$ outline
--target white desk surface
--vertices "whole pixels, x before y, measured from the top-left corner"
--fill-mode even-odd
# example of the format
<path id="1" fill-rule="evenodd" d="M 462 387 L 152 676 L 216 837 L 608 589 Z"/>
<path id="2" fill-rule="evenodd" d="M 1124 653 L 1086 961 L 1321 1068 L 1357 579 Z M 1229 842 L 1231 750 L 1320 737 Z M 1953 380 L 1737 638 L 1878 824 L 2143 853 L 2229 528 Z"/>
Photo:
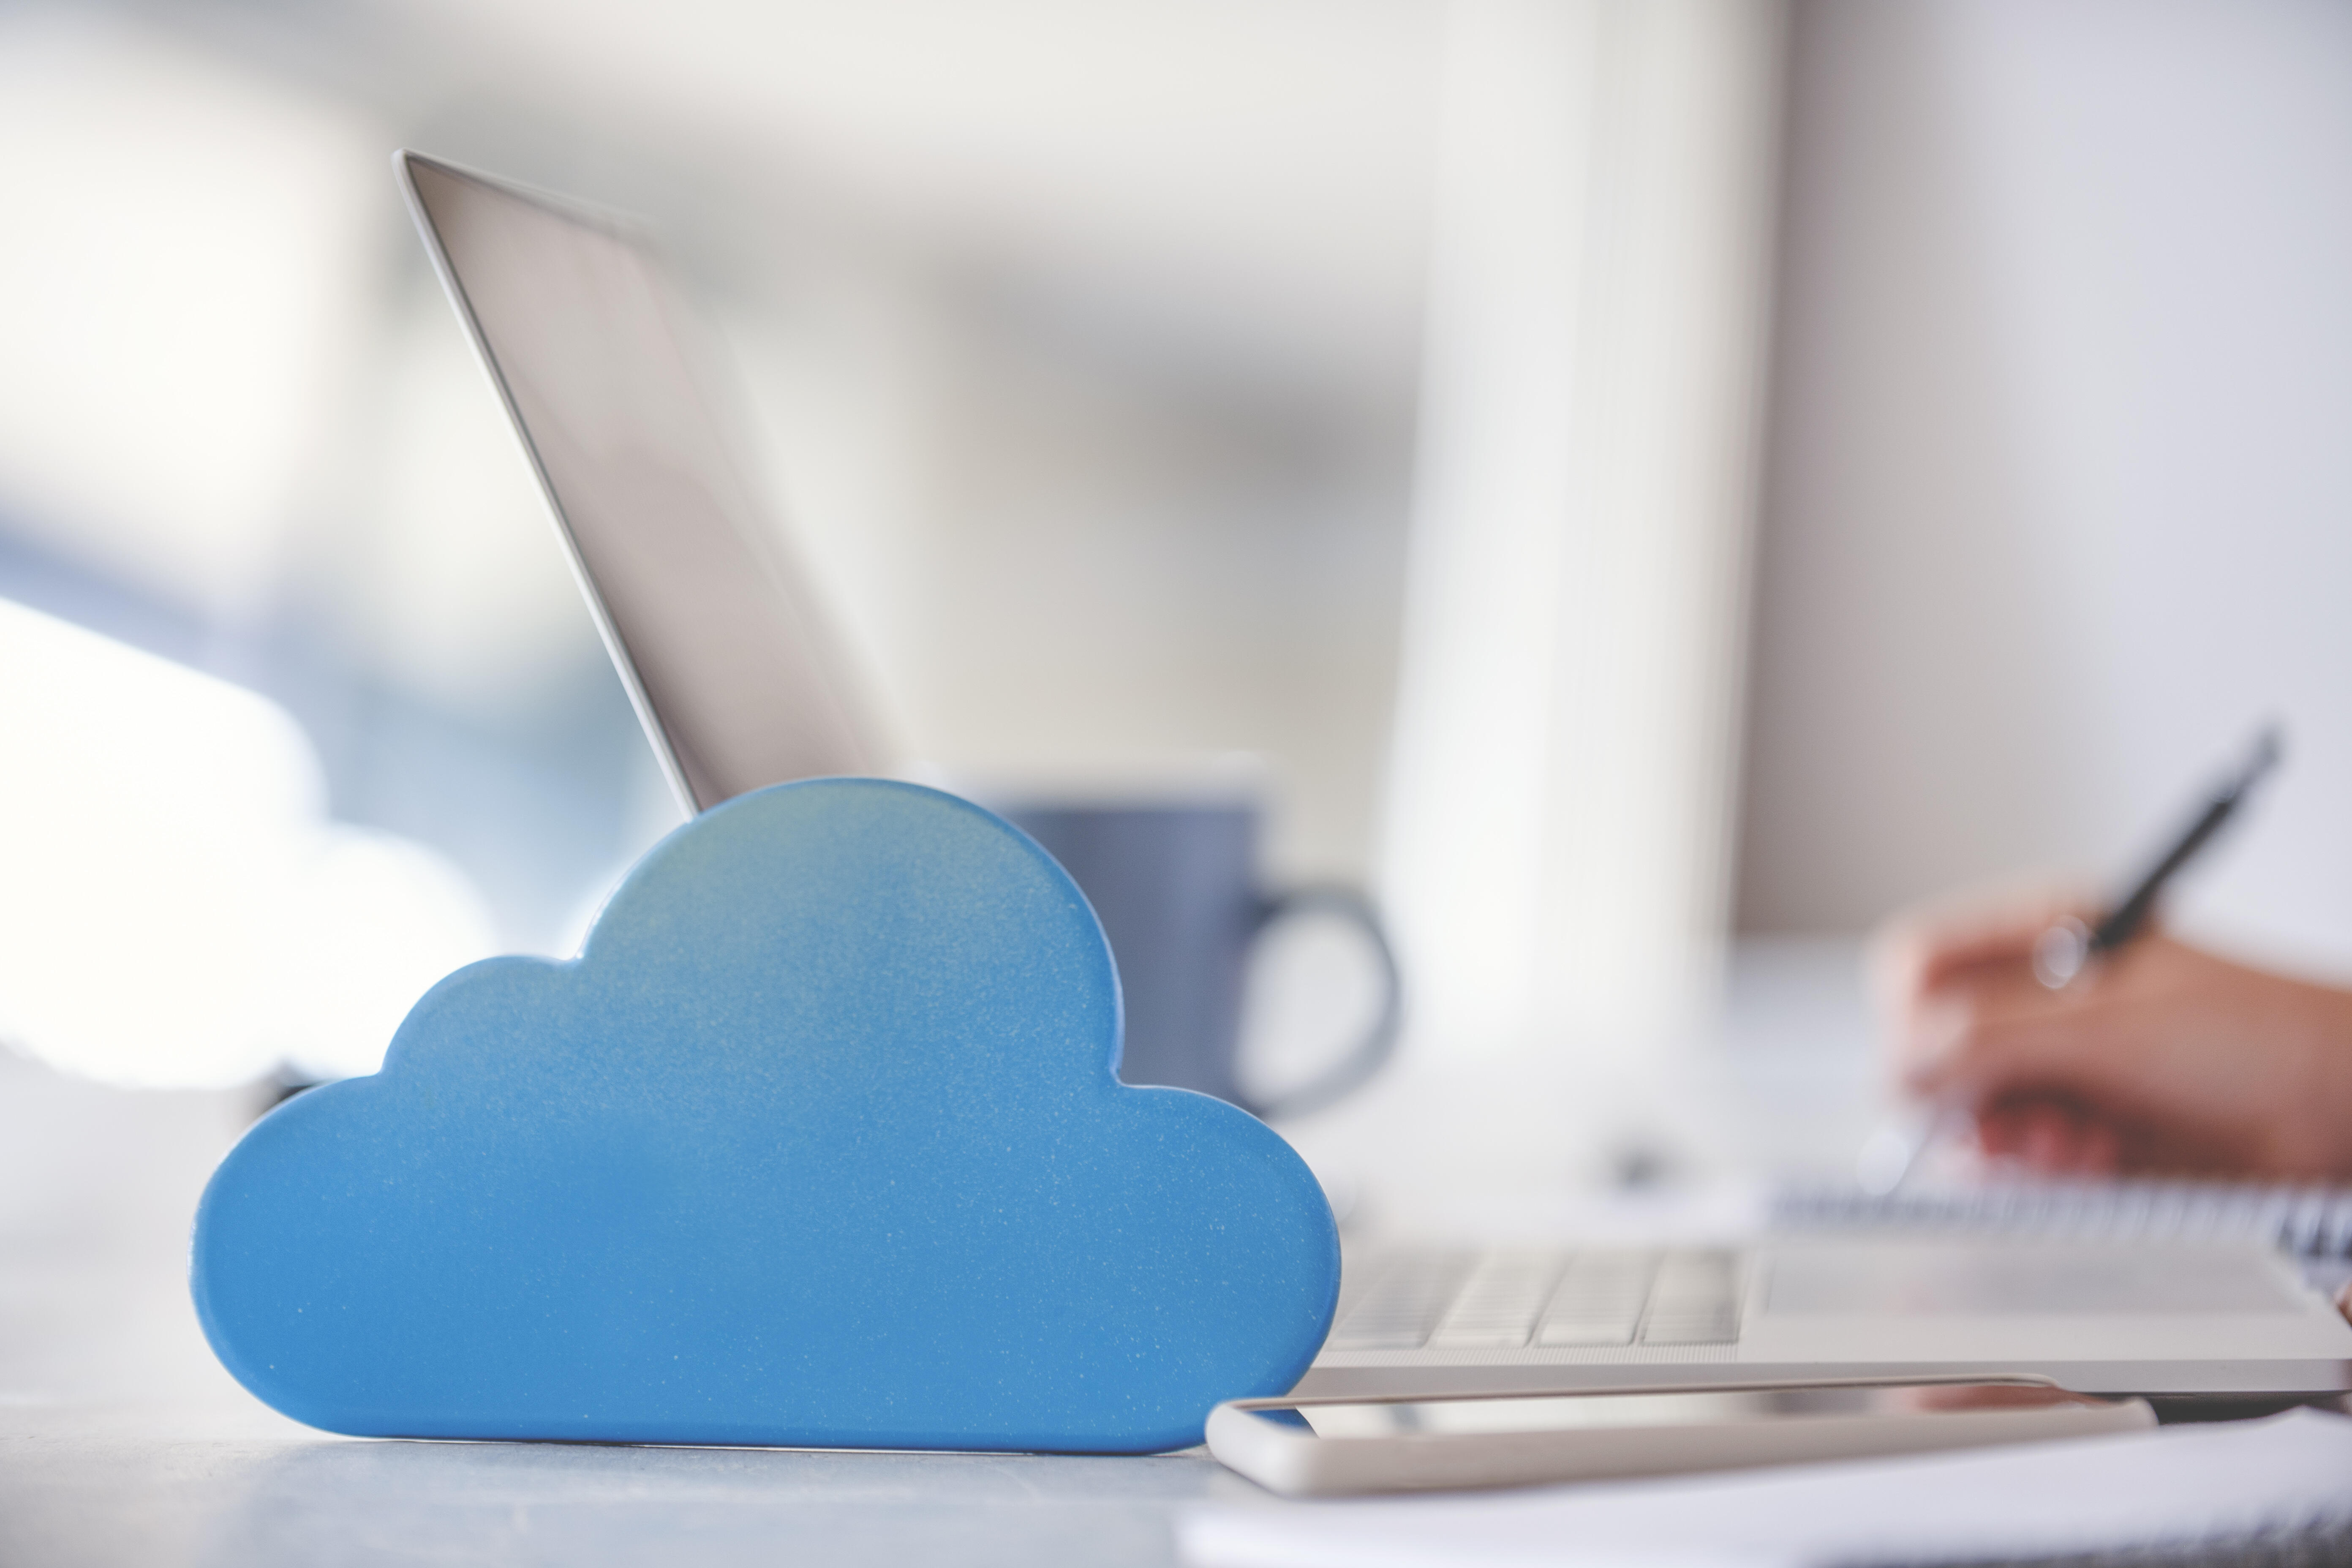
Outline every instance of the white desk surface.
<path id="1" fill-rule="evenodd" d="M 1199 1454 L 1152 1458 L 982 1456 L 362 1441 L 328 1436 L 275 1415 L 236 1386 L 205 1346 L 184 1289 L 185 1226 L 205 1177 L 250 1110 L 246 1095 L 123 1094 L 69 1082 L 0 1052 L 0 1563 L 26 1568 L 299 1568 L 388 1563 L 621 1565 L 640 1563 L 1015 1564 L 1161 1564 L 1174 1562 L 1171 1521 L 1177 1507 L 1205 1497 L 1249 1502 L 1265 1496 Z"/>

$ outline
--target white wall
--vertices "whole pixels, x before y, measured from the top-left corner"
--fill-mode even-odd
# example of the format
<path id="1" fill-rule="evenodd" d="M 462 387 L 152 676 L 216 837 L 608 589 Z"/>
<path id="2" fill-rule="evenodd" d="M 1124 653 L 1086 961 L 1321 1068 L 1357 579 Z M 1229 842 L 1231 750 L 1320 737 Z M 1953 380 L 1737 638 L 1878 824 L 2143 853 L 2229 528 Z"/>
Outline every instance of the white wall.
<path id="1" fill-rule="evenodd" d="M 2120 876 L 2265 713 L 2289 721 L 2291 759 L 2273 793 L 2183 903 L 2195 922 L 2285 952 L 2352 960 L 2352 7 L 2281 0 L 1948 0 L 1900 5 L 1810 0 L 1796 14 L 1774 416 L 1758 587 L 1739 914 L 1749 931 L 1857 930 L 1896 903 L 1957 881 L 2039 864 Z"/>

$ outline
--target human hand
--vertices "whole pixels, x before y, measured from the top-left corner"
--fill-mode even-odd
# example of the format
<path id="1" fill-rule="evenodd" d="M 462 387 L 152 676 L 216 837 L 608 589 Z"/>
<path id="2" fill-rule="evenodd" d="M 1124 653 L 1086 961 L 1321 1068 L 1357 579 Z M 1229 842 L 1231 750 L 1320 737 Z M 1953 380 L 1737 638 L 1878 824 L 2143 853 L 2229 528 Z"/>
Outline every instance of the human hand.
<path id="1" fill-rule="evenodd" d="M 2304 1178 L 2352 1176 L 2352 994 L 2231 963 L 2158 932 L 2094 963 L 2072 985 L 2052 992 L 2032 973 L 2032 943 L 2061 916 L 2095 921 L 2088 901 L 2049 892 L 1899 917 L 1874 942 L 1872 966 L 1903 1088 L 1917 1099 L 1971 1115 L 1980 1152 L 2046 1174 L 2191 1173 Z"/>

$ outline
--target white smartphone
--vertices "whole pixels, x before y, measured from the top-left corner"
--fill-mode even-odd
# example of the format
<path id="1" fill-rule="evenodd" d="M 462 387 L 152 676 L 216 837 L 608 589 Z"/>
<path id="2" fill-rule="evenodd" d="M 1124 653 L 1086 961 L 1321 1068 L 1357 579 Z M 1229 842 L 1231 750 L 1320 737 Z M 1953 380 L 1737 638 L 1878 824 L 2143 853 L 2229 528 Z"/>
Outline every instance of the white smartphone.
<path id="1" fill-rule="evenodd" d="M 1272 1399 L 1228 1402 L 1214 1408 L 1206 1425 L 1207 1446 L 1219 1461 L 1272 1490 L 1295 1496 L 1533 1484 L 1889 1455 L 2131 1430 L 2156 1424 L 2146 1401 L 2079 1395 L 2036 1378 L 1995 1381 L 1818 1384 L 1444 1399 Z"/>

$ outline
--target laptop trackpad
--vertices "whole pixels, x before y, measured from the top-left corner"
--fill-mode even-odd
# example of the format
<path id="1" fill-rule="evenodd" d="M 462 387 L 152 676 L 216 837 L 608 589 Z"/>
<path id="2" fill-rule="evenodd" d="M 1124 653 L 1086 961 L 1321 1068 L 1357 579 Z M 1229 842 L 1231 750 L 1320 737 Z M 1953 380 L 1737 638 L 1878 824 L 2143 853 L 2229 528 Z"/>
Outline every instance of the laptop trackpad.
<path id="1" fill-rule="evenodd" d="M 2298 1312 L 2299 1305 L 2255 1250 L 2244 1247 L 2138 1247 L 2091 1244 L 1910 1243 L 1889 1239 L 1838 1246 L 1773 1247 L 1764 1310 L 1769 1316 L 1986 1316 L 2102 1314 L 2229 1314 Z"/>

